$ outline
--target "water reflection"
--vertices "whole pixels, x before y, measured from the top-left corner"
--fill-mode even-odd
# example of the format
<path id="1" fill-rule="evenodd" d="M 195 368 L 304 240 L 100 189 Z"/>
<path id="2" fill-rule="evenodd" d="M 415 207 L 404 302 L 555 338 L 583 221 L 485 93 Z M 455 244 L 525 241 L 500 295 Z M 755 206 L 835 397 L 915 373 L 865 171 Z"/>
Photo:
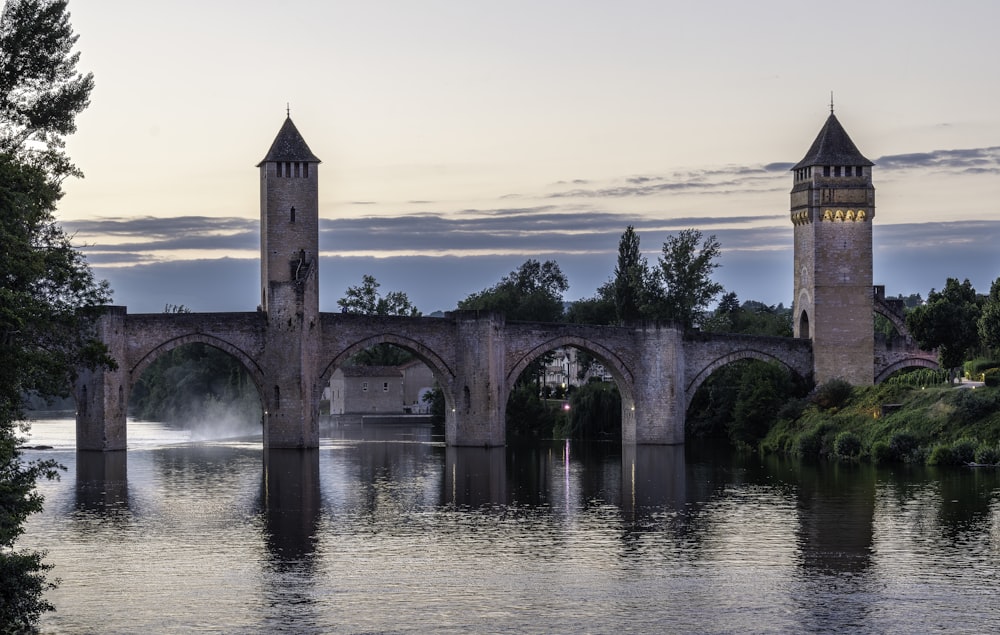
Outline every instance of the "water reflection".
<path id="1" fill-rule="evenodd" d="M 445 451 L 444 475 L 440 499 L 442 504 L 451 506 L 476 508 L 481 507 L 506 505 L 508 501 L 507 462 L 507 450 L 503 448 L 447 447 Z"/>
<path id="2" fill-rule="evenodd" d="M 75 503 L 76 509 L 94 514 L 100 517 L 118 516 L 129 508 L 127 468 L 127 451 L 111 452 L 77 451 L 76 456 L 76 472 Z"/>
<path id="3" fill-rule="evenodd" d="M 65 452 L 54 457 L 70 466 L 65 481 L 39 484 L 46 498 L 45 512 L 30 519 L 22 547 L 47 549 L 63 584 L 51 594 L 58 612 L 44 616 L 42 632 L 283 632 L 308 633 L 411 632 L 914 632 L 918 631 L 995 632 L 1000 625 L 1000 607 L 984 600 L 1000 592 L 995 563 L 1000 551 L 1000 486 L 997 471 L 888 469 L 848 465 L 805 465 L 794 461 L 709 449 L 554 442 L 504 448 L 446 448 L 420 431 L 369 427 L 324 438 L 320 450 L 270 450 L 245 442 L 178 444 L 170 437 L 120 453 Z M 27 460 L 45 456 L 29 450 Z"/>
<path id="4" fill-rule="evenodd" d="M 284 632 L 293 624 L 292 631 L 297 633 L 322 632 L 317 611 L 316 572 L 317 531 L 321 512 L 319 450 L 271 449 L 263 451 L 263 470 L 259 495 L 260 515 L 263 521 L 263 536 L 268 556 L 261 575 L 265 598 L 260 632 Z"/>

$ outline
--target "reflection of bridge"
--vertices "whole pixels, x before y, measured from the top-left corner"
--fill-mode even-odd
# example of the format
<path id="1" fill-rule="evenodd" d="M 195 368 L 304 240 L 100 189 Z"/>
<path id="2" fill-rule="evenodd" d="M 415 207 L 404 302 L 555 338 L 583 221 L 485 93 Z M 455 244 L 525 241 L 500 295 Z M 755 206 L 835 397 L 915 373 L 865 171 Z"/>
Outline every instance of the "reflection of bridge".
<path id="1" fill-rule="evenodd" d="M 318 401 L 334 370 L 360 350 L 385 342 L 411 351 L 432 370 L 446 398 L 446 443 L 459 446 L 495 446 L 504 445 L 506 401 L 518 376 L 533 361 L 553 349 L 570 346 L 592 353 L 613 376 L 622 394 L 623 442 L 642 444 L 683 444 L 685 411 L 698 387 L 719 367 L 745 358 L 777 362 L 802 376 L 829 374 L 830 363 L 820 366 L 830 346 L 817 347 L 816 340 L 825 336 L 820 289 L 799 314 L 807 332 L 810 312 L 815 334 L 802 333 L 800 338 L 776 338 L 735 335 L 684 334 L 670 325 L 597 326 L 570 324 L 510 323 L 496 313 L 454 312 L 443 318 L 405 318 L 326 313 L 318 312 L 318 160 L 313 154 L 288 118 L 261 164 L 261 306 L 253 313 L 170 314 L 129 315 L 124 307 L 108 307 L 98 324 L 98 333 L 119 365 L 116 371 L 83 372 L 75 387 L 78 406 L 77 441 L 79 449 L 118 450 L 126 448 L 125 414 L 130 388 L 152 361 L 177 346 L 200 341 L 231 354 L 246 368 L 259 390 L 263 413 L 264 445 L 273 448 L 318 447 Z M 882 378 L 903 367 L 930 363 L 907 339 L 900 347 L 877 346 L 869 377 Z M 867 288 L 867 320 L 845 322 L 850 339 L 873 342 L 871 312 L 889 305 L 874 303 L 870 284 Z M 803 212 L 795 212 L 795 223 L 803 224 Z"/>

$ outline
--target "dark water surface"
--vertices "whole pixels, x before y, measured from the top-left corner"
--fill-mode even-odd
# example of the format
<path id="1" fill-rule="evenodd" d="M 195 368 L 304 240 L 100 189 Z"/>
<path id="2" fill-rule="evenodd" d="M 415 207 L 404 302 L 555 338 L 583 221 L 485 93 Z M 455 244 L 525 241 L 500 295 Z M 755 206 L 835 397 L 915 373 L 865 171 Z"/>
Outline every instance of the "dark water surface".
<path id="1" fill-rule="evenodd" d="M 46 511 L 31 518 L 21 547 L 45 549 L 61 585 L 48 596 L 57 609 L 41 622 L 44 633 L 502 633 L 999 632 L 1000 622 L 1000 479 L 994 470 L 808 465 L 771 458 L 727 456 L 693 448 L 639 447 L 561 442 L 493 450 L 445 448 L 426 428 L 353 428 L 332 430 L 316 451 L 262 451 L 260 440 L 194 441 L 190 433 L 150 423 L 129 422 L 129 451 L 109 454 L 75 452 L 72 420 L 36 421 L 30 443 L 53 445 L 53 450 L 28 450 L 27 458 L 55 458 L 68 468 L 60 482 L 42 483 Z"/>

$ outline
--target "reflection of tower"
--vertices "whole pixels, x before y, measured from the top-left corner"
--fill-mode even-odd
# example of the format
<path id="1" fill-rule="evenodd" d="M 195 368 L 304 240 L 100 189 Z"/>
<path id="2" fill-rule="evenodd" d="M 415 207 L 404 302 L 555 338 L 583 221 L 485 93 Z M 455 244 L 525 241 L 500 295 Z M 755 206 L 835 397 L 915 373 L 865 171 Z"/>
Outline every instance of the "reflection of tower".
<path id="1" fill-rule="evenodd" d="M 318 284 L 318 159 L 311 151 L 289 117 L 285 121 L 264 158 L 259 164 L 261 189 L 261 309 L 267 316 L 266 368 L 264 431 L 266 447 L 316 447 L 318 443 L 318 413 L 312 397 L 317 365 L 315 357 L 320 347 Z"/>
<path id="2" fill-rule="evenodd" d="M 871 385 L 874 379 L 872 258 L 872 220 L 875 212 L 871 162 L 860 153 L 833 113 L 831 104 L 831 114 L 803 159 L 793 167 L 794 183 L 791 193 L 791 218 L 794 228 L 794 332 L 796 337 L 813 339 L 814 378 L 819 383 L 838 377 L 857 385 Z"/>

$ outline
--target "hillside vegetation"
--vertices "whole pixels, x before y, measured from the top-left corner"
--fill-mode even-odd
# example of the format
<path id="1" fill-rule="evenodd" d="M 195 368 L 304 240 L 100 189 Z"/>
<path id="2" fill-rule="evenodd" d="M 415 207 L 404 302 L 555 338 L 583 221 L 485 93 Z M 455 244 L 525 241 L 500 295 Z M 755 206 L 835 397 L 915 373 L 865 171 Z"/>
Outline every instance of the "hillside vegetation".
<path id="1" fill-rule="evenodd" d="M 975 463 L 1000 464 L 1000 389 L 993 387 L 954 387 L 946 384 L 916 385 L 889 382 L 871 387 L 851 387 L 844 382 L 832 381 L 817 388 L 809 398 L 790 401 L 780 412 L 778 419 L 759 443 L 762 451 L 792 454 L 807 458 L 831 458 L 845 460 L 867 460 L 875 463 L 906 462 L 942 465 Z"/>

